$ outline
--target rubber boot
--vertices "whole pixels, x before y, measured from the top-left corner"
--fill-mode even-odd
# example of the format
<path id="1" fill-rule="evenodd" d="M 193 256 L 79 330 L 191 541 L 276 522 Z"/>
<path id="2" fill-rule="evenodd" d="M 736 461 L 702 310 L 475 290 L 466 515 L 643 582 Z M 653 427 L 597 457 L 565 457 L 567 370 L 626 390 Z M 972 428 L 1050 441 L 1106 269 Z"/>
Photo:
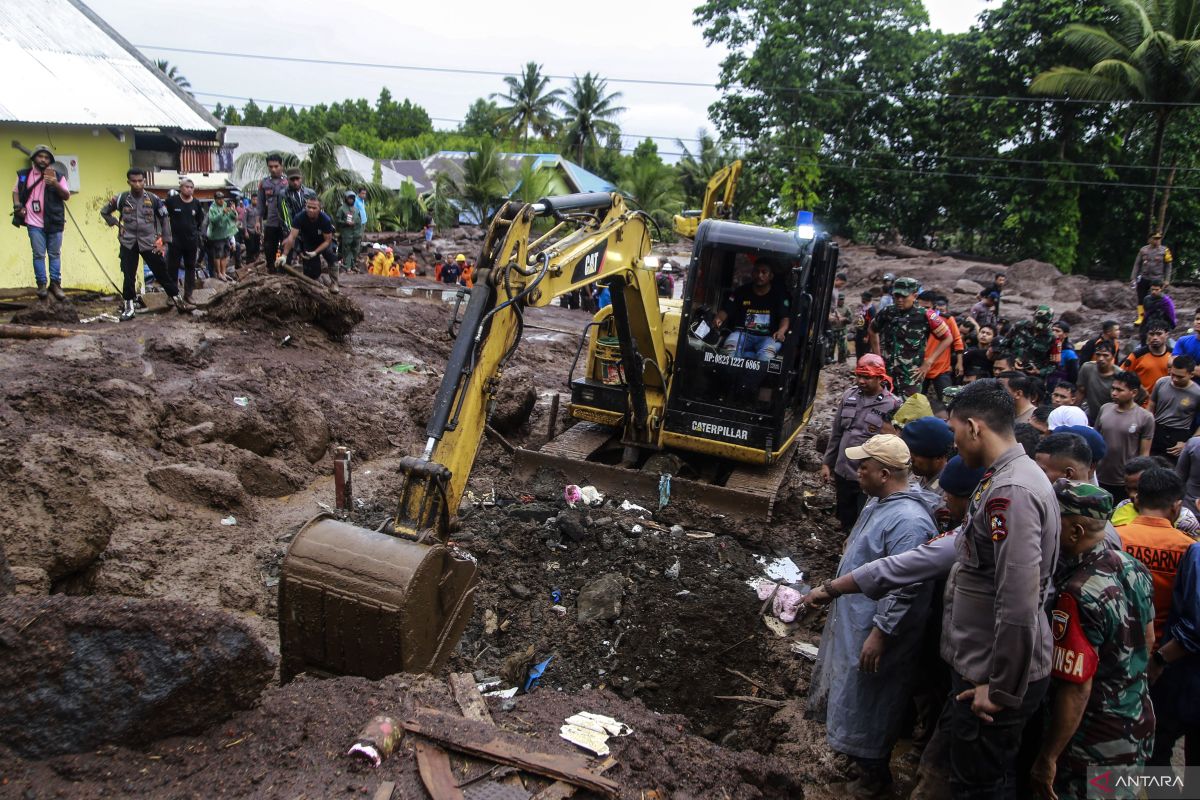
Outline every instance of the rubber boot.
<path id="1" fill-rule="evenodd" d="M 127 321 L 133 319 L 135 312 L 135 301 L 126 300 L 124 302 L 123 309 L 119 316 L 120 321 Z"/>
<path id="2" fill-rule="evenodd" d="M 335 264 L 329 268 L 330 286 L 329 284 L 329 289 L 332 294 L 340 294 L 339 277 L 339 268 L 337 264 Z"/>
<path id="3" fill-rule="evenodd" d="M 47 299 L 48 293 L 47 284 L 43 282 L 37 282 L 37 297 L 42 300 Z"/>
<path id="4" fill-rule="evenodd" d="M 51 280 L 49 284 L 49 291 L 56 301 L 65 302 L 67 301 L 67 297 L 61 286 L 61 281 L 55 280 Z"/>
<path id="5" fill-rule="evenodd" d="M 193 308 L 192 304 L 184 300 L 180 295 L 177 294 L 170 298 L 171 303 L 173 304 L 179 314 L 184 315 L 189 314 Z"/>
<path id="6" fill-rule="evenodd" d="M 1141 303 L 1137 307 L 1137 315 L 1136 319 L 1134 323 L 1135 326 L 1143 324 L 1144 318 L 1144 307 Z"/>

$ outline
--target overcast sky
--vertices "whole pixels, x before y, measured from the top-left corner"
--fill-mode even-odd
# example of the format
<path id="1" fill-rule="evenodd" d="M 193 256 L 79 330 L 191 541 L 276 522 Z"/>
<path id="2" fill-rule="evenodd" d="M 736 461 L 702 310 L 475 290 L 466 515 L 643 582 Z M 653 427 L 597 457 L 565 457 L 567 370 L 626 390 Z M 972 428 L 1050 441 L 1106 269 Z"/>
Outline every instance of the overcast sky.
<path id="1" fill-rule="evenodd" d="M 556 13 L 545 5 L 503 6 L 481 0 L 458 0 L 447 4 L 381 3 L 377 0 L 340 0 L 334 4 L 287 0 L 206 0 L 200 3 L 170 3 L 149 13 L 145 0 L 87 0 L 90 6 L 151 59 L 164 58 L 178 66 L 203 104 L 244 104 L 240 97 L 308 104 L 360 97 L 374 100 L 385 85 L 397 99 L 407 97 L 427 109 L 437 128 L 453 128 L 476 98 L 503 90 L 502 77 L 415 72 L 406 70 L 297 64 L 164 51 L 154 46 L 245 53 L 264 53 L 322 59 L 516 72 L 528 60 L 539 62 L 547 74 L 569 76 L 591 70 L 611 79 L 609 89 L 622 92 L 622 130 L 630 136 L 657 136 L 660 152 L 677 150 L 673 138 L 694 138 L 699 127 L 711 130 L 706 109 L 719 96 L 712 88 L 629 84 L 611 80 L 619 78 L 716 82 L 722 50 L 706 47 L 700 29 L 691 23 L 696 0 L 609 0 L 594 18 L 584 18 L 577 4 L 571 14 Z M 949 31 L 965 31 L 989 2 L 982 0 L 925 0 L 934 27 Z M 269 35 L 262 21 L 272 20 Z"/>

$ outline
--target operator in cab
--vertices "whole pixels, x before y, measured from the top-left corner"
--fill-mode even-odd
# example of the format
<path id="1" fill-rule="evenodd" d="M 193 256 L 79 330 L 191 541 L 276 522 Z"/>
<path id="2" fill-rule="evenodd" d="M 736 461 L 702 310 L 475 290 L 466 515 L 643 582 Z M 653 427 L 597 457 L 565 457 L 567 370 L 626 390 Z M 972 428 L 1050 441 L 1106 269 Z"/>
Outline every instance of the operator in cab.
<path id="1" fill-rule="evenodd" d="M 754 266 L 751 281 L 735 289 L 729 294 L 715 318 L 715 327 L 720 328 L 728 321 L 733 328 L 720 350 L 739 357 L 751 357 L 765 361 L 771 360 L 778 353 L 789 327 L 789 299 L 782 289 L 773 285 L 773 273 L 770 263 L 760 259 Z"/>

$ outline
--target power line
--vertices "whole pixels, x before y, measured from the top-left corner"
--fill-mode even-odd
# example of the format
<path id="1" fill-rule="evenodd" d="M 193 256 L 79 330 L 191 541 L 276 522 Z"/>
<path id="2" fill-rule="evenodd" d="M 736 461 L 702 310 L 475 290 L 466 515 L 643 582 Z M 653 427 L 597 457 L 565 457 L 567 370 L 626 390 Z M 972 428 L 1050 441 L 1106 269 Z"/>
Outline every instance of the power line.
<path id="1" fill-rule="evenodd" d="M 1164 102 L 1140 100 L 1091 100 L 1079 98 L 1050 98 L 909 91 L 899 88 L 880 90 L 841 88 L 808 88 L 774 85 L 754 87 L 758 91 L 790 92 L 800 94 L 854 95 L 880 97 L 907 97 L 926 100 L 981 100 L 993 102 L 1024 103 L 1052 103 L 1112 106 L 1200 107 L 1200 102 Z M 511 71 L 362 62 L 254 53 L 242 53 L 151 45 L 137 45 L 140 49 L 208 56 L 309 64 L 323 66 L 334 66 L 497 77 L 515 77 Z M 649 85 L 720 90 L 721 86 L 711 83 L 658 79 L 604 77 L 605 82 L 641 85 Z M 551 80 L 573 80 L 579 76 L 572 75 L 543 74 Z"/>

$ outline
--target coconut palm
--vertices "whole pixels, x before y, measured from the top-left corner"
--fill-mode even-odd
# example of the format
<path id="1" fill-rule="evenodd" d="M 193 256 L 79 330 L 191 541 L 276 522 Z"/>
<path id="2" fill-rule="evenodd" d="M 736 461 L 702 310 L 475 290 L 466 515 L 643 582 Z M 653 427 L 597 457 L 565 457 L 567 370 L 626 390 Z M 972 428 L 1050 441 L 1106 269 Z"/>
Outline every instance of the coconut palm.
<path id="1" fill-rule="evenodd" d="M 676 139 L 676 145 L 683 154 L 676 166 L 685 201 L 691 207 L 698 207 L 703 201 L 708 182 L 716 172 L 737 158 L 737 154 L 730 148 L 719 145 L 716 140 L 702 129 L 697 132 L 698 146 L 694 153 L 680 140 Z"/>
<path id="2" fill-rule="evenodd" d="M 191 95 L 190 91 L 191 87 L 190 81 L 181 73 L 176 65 L 170 64 L 166 59 L 159 59 L 154 62 L 157 69 L 161 72 L 180 89 Z"/>
<path id="3" fill-rule="evenodd" d="M 634 205 L 649 214 L 662 230 L 669 229 L 673 215 L 682 209 L 683 194 L 678 177 L 674 169 L 655 158 L 651 160 L 634 160 L 629 162 L 618 182 L 619 188 L 632 199 Z"/>
<path id="4" fill-rule="evenodd" d="M 577 162 L 584 166 L 587 153 L 596 147 L 600 138 L 619 133 L 619 126 L 612 120 L 626 109 L 614 103 L 622 97 L 620 92 L 607 93 L 607 81 L 587 71 L 582 78 L 574 76 L 567 98 L 558 100 L 563 112 L 564 143 Z"/>
<path id="5" fill-rule="evenodd" d="M 380 184 L 365 181 L 357 172 L 341 167 L 337 160 L 337 148 L 339 144 L 334 134 L 327 133 L 310 145 L 303 159 L 291 153 L 281 153 L 285 169 L 295 167 L 301 170 L 305 186 L 316 191 L 325 209 L 336 208 L 341 202 L 345 192 L 365 187 L 370 201 L 385 203 L 391 200 L 391 193 Z M 235 162 L 234 173 L 253 178 L 243 187 L 247 193 L 256 191 L 257 179 L 267 173 L 266 160 L 268 153 L 255 152 L 240 155 Z"/>
<path id="6" fill-rule="evenodd" d="M 1156 225 L 1156 204 L 1163 158 L 1163 144 L 1168 124 L 1182 105 L 1200 100 L 1200 0 L 1102 0 L 1110 13 L 1111 22 L 1105 27 L 1076 24 L 1067 25 L 1060 35 L 1068 47 L 1093 65 L 1087 69 L 1058 65 L 1034 78 L 1029 88 L 1033 94 L 1115 102 L 1141 101 L 1154 119 L 1155 127 L 1151 159 L 1154 169 L 1154 179 L 1149 198 L 1148 225 L 1152 231 Z M 1161 225 L 1165 217 L 1167 198 L 1164 193 L 1162 207 L 1158 209 L 1157 224 Z"/>
<path id="7" fill-rule="evenodd" d="M 513 187 L 508 199 L 516 200 L 527 203 L 534 203 L 550 194 L 551 188 L 551 172 L 547 170 L 540 170 L 535 168 L 536 158 L 531 156 L 522 159 L 519 167 L 513 178 Z"/>
<path id="8" fill-rule="evenodd" d="M 471 222 L 485 226 L 508 192 L 505 166 L 496 144 L 488 139 L 483 139 L 476 150 L 461 162 L 461 174 L 445 183 L 441 190 L 463 210 Z"/>
<path id="9" fill-rule="evenodd" d="M 520 131 L 523 149 L 527 148 L 531 131 L 541 137 L 548 137 L 553 135 L 557 122 L 552 111 L 560 99 L 561 89 L 546 91 L 550 80 L 541 74 L 541 66 L 531 61 L 526 64 L 520 77 L 506 76 L 504 81 L 508 87 L 508 93 L 493 93 L 490 97 L 503 101 L 506 105 L 499 106 L 500 120 L 507 130 L 513 133 Z"/>

